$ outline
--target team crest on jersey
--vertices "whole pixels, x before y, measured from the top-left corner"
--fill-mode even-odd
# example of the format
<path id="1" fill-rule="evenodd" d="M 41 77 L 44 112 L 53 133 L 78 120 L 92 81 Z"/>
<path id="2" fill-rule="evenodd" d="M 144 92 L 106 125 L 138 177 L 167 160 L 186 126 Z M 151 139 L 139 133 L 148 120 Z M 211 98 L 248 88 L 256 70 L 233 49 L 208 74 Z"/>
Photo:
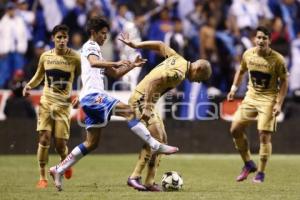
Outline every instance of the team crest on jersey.
<path id="1" fill-rule="evenodd" d="M 97 97 L 96 98 L 95 103 L 101 104 L 103 101 L 103 97 L 99 96 Z"/>

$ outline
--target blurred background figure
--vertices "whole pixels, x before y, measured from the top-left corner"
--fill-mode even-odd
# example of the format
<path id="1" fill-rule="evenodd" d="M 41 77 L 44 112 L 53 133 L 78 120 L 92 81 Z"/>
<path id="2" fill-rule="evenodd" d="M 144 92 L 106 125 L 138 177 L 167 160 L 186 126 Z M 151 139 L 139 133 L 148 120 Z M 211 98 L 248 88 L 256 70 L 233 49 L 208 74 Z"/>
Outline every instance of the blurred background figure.
<path id="1" fill-rule="evenodd" d="M 0 19 L 0 42 L 1 46 L 0 51 L 0 88 L 7 88 L 7 83 L 12 78 L 14 73 L 18 70 L 23 70 L 24 65 L 25 63 L 24 56 L 27 50 L 28 44 L 28 39 L 26 30 L 26 26 L 24 21 L 21 17 L 16 14 L 16 3 L 8 2 L 5 7 L 5 12 L 4 16 Z"/>
<path id="2" fill-rule="evenodd" d="M 10 89 L 12 93 L 10 97 L 6 100 L 6 104 L 4 109 L 4 113 L 6 117 L 6 119 L 16 119 L 20 118 L 29 119 L 35 119 L 36 117 L 36 112 L 32 103 L 28 98 L 23 97 L 22 93 L 23 89 L 26 84 L 24 80 L 24 75 L 23 71 L 19 70 L 17 70 L 9 84 L 9 89 Z"/>
<path id="3" fill-rule="evenodd" d="M 139 51 L 128 46 L 123 44 L 119 39 L 118 41 L 119 33 L 128 33 L 130 37 L 136 42 L 140 42 L 141 38 L 140 33 L 137 27 L 133 21 L 133 13 L 129 11 L 126 4 L 118 4 L 117 14 L 113 23 L 113 31 L 115 46 L 115 52 L 117 57 L 122 60 L 129 60 L 133 63 L 137 56 L 141 55 Z M 133 91 L 138 82 L 138 78 L 141 70 L 141 68 L 135 68 L 129 72 L 122 77 L 121 77 L 120 81 L 116 82 L 114 86 L 113 90 L 119 87 L 123 90 L 128 90 Z"/>

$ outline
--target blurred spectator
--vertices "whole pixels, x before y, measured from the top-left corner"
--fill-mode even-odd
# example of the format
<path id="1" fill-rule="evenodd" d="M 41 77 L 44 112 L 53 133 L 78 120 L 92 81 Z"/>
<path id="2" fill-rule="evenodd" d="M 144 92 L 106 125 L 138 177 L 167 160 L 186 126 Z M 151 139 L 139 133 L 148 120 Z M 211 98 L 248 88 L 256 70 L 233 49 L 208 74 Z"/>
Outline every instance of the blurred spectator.
<path id="1" fill-rule="evenodd" d="M 9 87 L 12 91 L 12 95 L 7 99 L 4 111 L 5 114 L 7 119 L 18 118 L 30 118 L 35 119 L 36 117 L 36 113 L 31 101 L 23 96 L 22 93 L 23 89 L 26 84 L 26 83 L 23 79 L 23 72 L 19 70 L 15 74 L 12 81 L 10 82 Z"/>
<path id="2" fill-rule="evenodd" d="M 42 41 L 38 41 L 34 46 L 34 52 L 33 56 L 30 60 L 25 66 L 24 69 L 25 77 L 24 77 L 26 81 L 30 80 L 34 75 L 37 69 L 38 65 L 39 59 L 42 53 L 43 53 L 50 48 Z"/>
<path id="3" fill-rule="evenodd" d="M 76 32 L 72 34 L 71 39 L 71 43 L 70 47 L 74 49 L 75 50 L 79 51 L 81 48 L 83 44 L 83 37 L 81 33 L 80 32 Z"/>
<path id="4" fill-rule="evenodd" d="M 289 86 L 290 84 L 290 89 L 293 93 L 296 90 L 300 91 L 300 31 L 299 31 L 296 39 L 292 41 L 291 46 L 291 62 L 290 77 L 290 81 Z M 299 93 L 298 91 L 298 96 L 300 96 Z"/>
<path id="5" fill-rule="evenodd" d="M 87 14 L 86 16 L 87 11 L 86 4 L 86 0 L 76 0 L 76 4 L 74 8 L 68 12 L 68 13 L 63 20 L 63 22 L 61 23 L 68 25 L 66 26 L 70 27 L 70 32 L 71 34 L 75 32 L 82 33 L 84 32 L 84 27 L 86 23 L 87 19 Z"/>
<path id="6" fill-rule="evenodd" d="M 267 2 L 268 4 L 267 0 L 233 0 L 233 2 L 230 8 L 229 13 L 231 17 L 231 20 L 233 20 L 235 24 L 241 33 L 243 36 L 243 34 L 246 29 L 247 32 L 247 28 L 254 29 L 260 24 L 260 20 L 267 19 L 272 19 L 273 15 L 269 8 Z"/>
<path id="7" fill-rule="evenodd" d="M 139 51 L 128 46 L 118 40 L 119 33 L 124 33 L 129 34 L 129 37 L 133 40 L 138 42 L 142 40 L 141 39 L 140 33 L 137 27 L 133 22 L 133 13 L 129 11 L 127 5 L 123 4 L 118 5 L 117 15 L 114 20 L 113 23 L 113 29 L 115 37 L 115 53 L 119 55 L 117 59 L 134 61 L 135 60 L 137 56 L 141 55 Z M 118 88 L 119 85 L 122 90 L 128 90 L 133 91 L 135 88 L 138 82 L 138 78 L 141 70 L 141 68 L 135 68 L 120 78 L 121 81 L 115 82 L 114 86 L 113 90 L 114 89 Z"/>
<path id="8" fill-rule="evenodd" d="M 1 46 L 0 51 L 0 88 L 6 87 L 7 82 L 11 79 L 11 77 L 16 70 L 22 70 L 24 66 L 24 55 L 26 51 L 28 46 L 27 41 L 27 37 L 26 26 L 23 20 L 20 16 L 16 15 L 16 5 L 9 1 L 6 5 L 6 10 L 5 14 L 0 21 L 0 42 Z"/>
<path id="9" fill-rule="evenodd" d="M 279 17 L 275 17 L 273 20 L 272 26 L 271 39 L 271 43 L 270 47 L 282 54 L 286 59 L 289 56 L 290 52 L 290 40 L 288 32 L 281 18 Z"/>
<path id="10" fill-rule="evenodd" d="M 182 22 L 179 18 L 175 18 L 173 19 L 174 27 L 173 25 L 173 30 L 166 33 L 165 35 L 164 42 L 182 56 L 184 56 L 185 44 L 185 38 L 183 34 L 183 26 Z"/>

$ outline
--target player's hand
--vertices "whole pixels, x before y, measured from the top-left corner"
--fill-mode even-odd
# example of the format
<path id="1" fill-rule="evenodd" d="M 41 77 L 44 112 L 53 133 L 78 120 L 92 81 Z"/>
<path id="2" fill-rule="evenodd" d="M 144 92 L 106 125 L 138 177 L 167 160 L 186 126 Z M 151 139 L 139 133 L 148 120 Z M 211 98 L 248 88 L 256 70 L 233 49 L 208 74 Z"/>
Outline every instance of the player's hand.
<path id="1" fill-rule="evenodd" d="M 125 44 L 133 48 L 136 48 L 137 47 L 135 43 L 129 39 L 129 34 L 127 33 L 121 33 L 119 38 L 117 39 L 119 40 Z"/>
<path id="2" fill-rule="evenodd" d="M 234 91 L 230 91 L 227 95 L 227 100 L 229 101 L 233 101 L 234 100 L 235 92 Z"/>
<path id="3" fill-rule="evenodd" d="M 79 98 L 77 97 L 75 97 L 72 101 L 71 103 L 73 108 L 76 109 L 79 107 Z"/>
<path id="4" fill-rule="evenodd" d="M 127 67 L 131 64 L 131 62 L 127 60 L 119 60 L 121 61 L 116 62 L 116 68 Z"/>
<path id="5" fill-rule="evenodd" d="M 278 116 L 280 114 L 281 110 L 281 105 L 278 103 L 276 103 L 273 108 L 273 116 Z"/>
<path id="6" fill-rule="evenodd" d="M 142 120 L 147 121 L 149 120 L 151 116 L 151 112 L 152 112 L 150 108 L 145 108 L 143 111 L 141 118 Z"/>
<path id="7" fill-rule="evenodd" d="M 26 97 L 30 95 L 30 92 L 29 92 L 31 89 L 31 87 L 27 85 L 25 85 L 24 89 L 23 87 L 23 92 L 22 92 L 24 97 Z"/>
<path id="8" fill-rule="evenodd" d="M 140 55 L 138 55 L 135 60 L 132 64 L 136 67 L 142 67 L 147 61 L 147 59 L 143 59 Z"/>

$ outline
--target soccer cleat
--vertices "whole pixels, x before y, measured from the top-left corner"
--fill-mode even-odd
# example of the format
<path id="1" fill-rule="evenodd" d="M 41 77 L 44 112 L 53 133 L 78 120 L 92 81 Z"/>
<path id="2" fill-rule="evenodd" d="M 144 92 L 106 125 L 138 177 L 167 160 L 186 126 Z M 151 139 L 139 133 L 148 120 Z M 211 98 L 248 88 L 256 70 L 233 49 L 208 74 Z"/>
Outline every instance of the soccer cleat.
<path id="1" fill-rule="evenodd" d="M 147 190 L 145 191 L 156 192 L 162 192 L 162 191 L 161 187 L 157 184 L 153 183 L 155 184 L 149 186 L 145 186 Z"/>
<path id="2" fill-rule="evenodd" d="M 236 181 L 240 182 L 246 179 L 247 179 L 248 175 L 253 172 L 256 172 L 257 168 L 255 164 L 251 159 L 250 161 L 246 162 L 244 167 L 243 167 L 242 171 L 238 177 L 237 176 Z"/>
<path id="3" fill-rule="evenodd" d="M 145 191 L 148 189 L 143 185 L 142 185 L 141 181 L 141 177 L 131 178 L 129 177 L 127 181 L 127 185 L 134 188 L 135 189 L 141 191 Z"/>
<path id="4" fill-rule="evenodd" d="M 254 178 L 252 180 L 253 183 L 260 183 L 264 182 L 265 174 L 262 172 L 258 172 Z"/>
<path id="5" fill-rule="evenodd" d="M 70 179 L 72 177 L 73 171 L 71 167 L 69 168 L 65 171 L 64 176 L 66 179 Z"/>
<path id="6" fill-rule="evenodd" d="M 36 188 L 41 189 L 47 188 L 48 186 L 48 181 L 46 180 L 39 180 L 36 186 Z"/>
<path id="7" fill-rule="evenodd" d="M 164 144 L 160 144 L 158 149 L 157 150 L 153 150 L 152 148 L 152 153 L 159 154 L 164 154 L 168 155 L 173 154 L 179 151 L 179 148 L 177 147 L 171 146 Z"/>
<path id="8" fill-rule="evenodd" d="M 63 176 L 56 171 L 56 166 L 54 166 L 50 168 L 49 173 L 53 179 L 56 187 L 58 191 L 62 191 L 62 178 Z"/>

